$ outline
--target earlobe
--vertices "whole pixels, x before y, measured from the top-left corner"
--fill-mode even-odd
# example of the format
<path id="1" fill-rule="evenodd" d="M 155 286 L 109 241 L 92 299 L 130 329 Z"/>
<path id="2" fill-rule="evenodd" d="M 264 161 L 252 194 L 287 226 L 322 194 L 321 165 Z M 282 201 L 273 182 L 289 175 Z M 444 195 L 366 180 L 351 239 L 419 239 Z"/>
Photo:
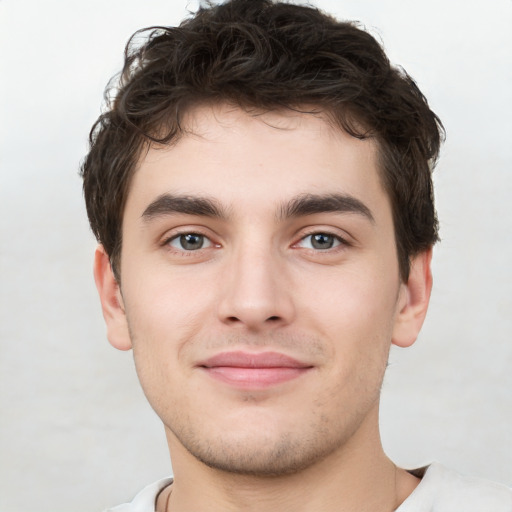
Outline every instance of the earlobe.
<path id="1" fill-rule="evenodd" d="M 113 273 L 109 258 L 101 244 L 96 249 L 94 260 L 94 277 L 101 303 L 103 314 L 107 329 L 107 337 L 110 343 L 116 348 L 120 350 L 128 350 L 132 348 L 127 321 L 119 285 Z"/>
<path id="2" fill-rule="evenodd" d="M 431 268 L 432 248 L 419 254 L 412 259 L 411 264 L 409 277 L 406 283 L 402 283 L 399 300 L 399 310 L 396 317 L 393 331 L 392 342 L 394 345 L 402 347 L 409 347 L 415 342 L 425 319 L 429 303 L 432 286 L 432 277 Z"/>

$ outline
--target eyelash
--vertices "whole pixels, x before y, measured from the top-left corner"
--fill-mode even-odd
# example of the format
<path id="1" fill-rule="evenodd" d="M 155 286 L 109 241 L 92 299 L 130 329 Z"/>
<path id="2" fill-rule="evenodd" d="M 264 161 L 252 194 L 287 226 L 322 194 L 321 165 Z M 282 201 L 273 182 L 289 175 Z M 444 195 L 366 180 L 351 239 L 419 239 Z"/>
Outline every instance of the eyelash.
<path id="1" fill-rule="evenodd" d="M 213 247 L 220 247 L 220 245 L 216 244 L 205 234 L 198 230 L 184 230 L 184 231 L 176 233 L 162 241 L 162 246 L 168 247 L 168 250 L 184 255 L 191 256 L 199 251 Z M 299 241 L 293 244 L 291 248 L 299 248 L 301 243 L 316 235 L 322 235 L 333 239 L 334 246 L 325 248 L 303 247 L 305 249 L 317 253 L 331 253 L 351 246 L 351 243 L 344 238 L 337 234 L 332 233 L 327 230 L 319 230 L 317 229 L 302 235 Z M 207 247 L 202 246 L 196 249 L 190 249 L 188 250 L 182 246 L 181 248 L 173 247 L 170 243 L 188 235 L 194 235 L 198 237 L 202 237 L 203 241 L 207 241 Z M 312 241 L 310 245 L 314 245 Z"/>
<path id="2" fill-rule="evenodd" d="M 343 248 L 350 247 L 352 244 L 343 237 L 338 234 L 333 233 L 327 230 L 316 229 L 311 231 L 304 234 L 292 247 L 296 247 L 307 239 L 316 235 L 323 235 L 327 237 L 332 237 L 337 244 L 333 247 L 329 247 L 324 249 L 312 248 L 304 248 L 317 253 L 331 253 L 337 250 L 342 250 Z"/>
<path id="3" fill-rule="evenodd" d="M 164 239 L 161 246 L 167 247 L 170 251 L 181 253 L 180 254 L 190 256 L 199 251 L 218 245 L 213 242 L 210 237 L 198 230 L 184 230 Z M 171 246 L 172 241 L 178 240 L 182 237 L 193 235 L 198 237 L 202 237 L 203 241 L 207 241 L 209 245 L 206 247 L 202 246 L 194 250 L 192 249 L 188 250 L 183 247 L 179 248 Z"/>

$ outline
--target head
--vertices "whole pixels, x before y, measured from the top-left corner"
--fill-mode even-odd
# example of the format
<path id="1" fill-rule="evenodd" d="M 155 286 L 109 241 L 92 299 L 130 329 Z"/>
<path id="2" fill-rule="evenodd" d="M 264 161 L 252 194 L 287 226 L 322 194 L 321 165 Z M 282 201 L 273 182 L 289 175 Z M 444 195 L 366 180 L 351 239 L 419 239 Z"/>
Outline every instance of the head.
<path id="1" fill-rule="evenodd" d="M 138 374 L 148 399 L 166 426 L 174 461 L 190 457 L 216 469 L 246 474 L 275 475 L 296 472 L 345 449 L 350 441 L 376 439 L 378 399 L 391 342 L 404 347 L 414 343 L 426 313 L 431 286 L 430 249 L 437 239 L 437 223 L 433 204 L 431 172 L 440 144 L 440 124 L 413 81 L 402 71 L 392 68 L 377 41 L 352 23 L 341 23 L 312 8 L 259 0 L 237 0 L 201 10 L 178 28 L 153 28 L 140 48 L 129 42 L 124 70 L 108 111 L 99 118 L 91 134 L 91 149 L 82 168 L 89 220 L 101 245 L 96 255 L 95 274 L 111 343 L 121 349 L 133 348 Z"/>
<path id="2" fill-rule="evenodd" d="M 191 108 L 201 104 L 229 103 L 257 113 L 279 109 L 320 112 L 335 126 L 356 138 L 374 140 L 378 149 L 380 178 L 392 204 L 397 251 L 402 279 L 407 280 L 411 257 L 433 246 L 438 239 L 438 226 L 435 209 L 431 174 L 438 155 L 442 134 L 441 124 L 413 80 L 403 70 L 392 67 L 382 48 L 374 38 L 352 22 L 340 22 L 314 8 L 273 2 L 269 0 L 236 0 L 222 5 L 199 9 L 197 13 L 178 27 L 155 27 L 137 32 L 128 43 L 125 52 L 125 64 L 118 81 L 109 91 L 107 110 L 94 124 L 90 137 L 91 148 L 82 168 L 87 211 L 93 232 L 105 249 L 119 280 L 123 214 L 132 178 L 140 158 L 152 144 L 174 145 L 187 131 L 182 121 Z M 147 37 L 143 45 L 137 44 L 144 33 Z"/>

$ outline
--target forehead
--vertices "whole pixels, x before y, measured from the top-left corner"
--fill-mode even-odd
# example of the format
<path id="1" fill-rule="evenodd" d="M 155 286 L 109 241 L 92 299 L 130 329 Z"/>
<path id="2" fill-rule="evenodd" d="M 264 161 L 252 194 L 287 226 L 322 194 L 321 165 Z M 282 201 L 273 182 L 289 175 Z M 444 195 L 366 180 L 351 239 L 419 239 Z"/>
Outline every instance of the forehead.
<path id="1" fill-rule="evenodd" d="M 196 107 L 185 116 L 183 135 L 171 146 L 150 148 L 148 152 L 142 155 L 132 180 L 126 207 L 126 215 L 134 207 L 139 213 L 160 194 L 167 193 L 215 197 L 230 208 L 237 208 L 262 210 L 299 194 L 348 194 L 371 203 L 386 201 L 378 171 L 376 145 L 374 141 L 356 139 L 336 127 L 323 114 L 288 110 L 265 112 L 250 112 L 228 105 L 221 104 Z"/>

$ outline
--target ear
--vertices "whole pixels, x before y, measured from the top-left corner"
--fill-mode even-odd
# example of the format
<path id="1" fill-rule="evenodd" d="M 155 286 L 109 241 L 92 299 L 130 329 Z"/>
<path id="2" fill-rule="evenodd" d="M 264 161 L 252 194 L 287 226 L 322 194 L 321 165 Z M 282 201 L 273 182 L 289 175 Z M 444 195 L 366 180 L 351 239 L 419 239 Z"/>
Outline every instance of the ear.
<path id="1" fill-rule="evenodd" d="M 414 257 L 411 262 L 409 278 L 406 283 L 402 283 L 399 298 L 399 308 L 393 330 L 392 343 L 400 347 L 409 347 L 415 342 L 425 319 L 429 303 L 432 286 L 432 275 L 431 270 L 432 248 Z"/>
<path id="2" fill-rule="evenodd" d="M 132 348 L 126 316 L 119 285 L 113 273 L 109 258 L 102 245 L 99 245 L 95 251 L 94 264 L 94 276 L 101 303 L 103 314 L 107 328 L 107 337 L 110 343 L 116 348 L 120 350 L 128 350 Z"/>

